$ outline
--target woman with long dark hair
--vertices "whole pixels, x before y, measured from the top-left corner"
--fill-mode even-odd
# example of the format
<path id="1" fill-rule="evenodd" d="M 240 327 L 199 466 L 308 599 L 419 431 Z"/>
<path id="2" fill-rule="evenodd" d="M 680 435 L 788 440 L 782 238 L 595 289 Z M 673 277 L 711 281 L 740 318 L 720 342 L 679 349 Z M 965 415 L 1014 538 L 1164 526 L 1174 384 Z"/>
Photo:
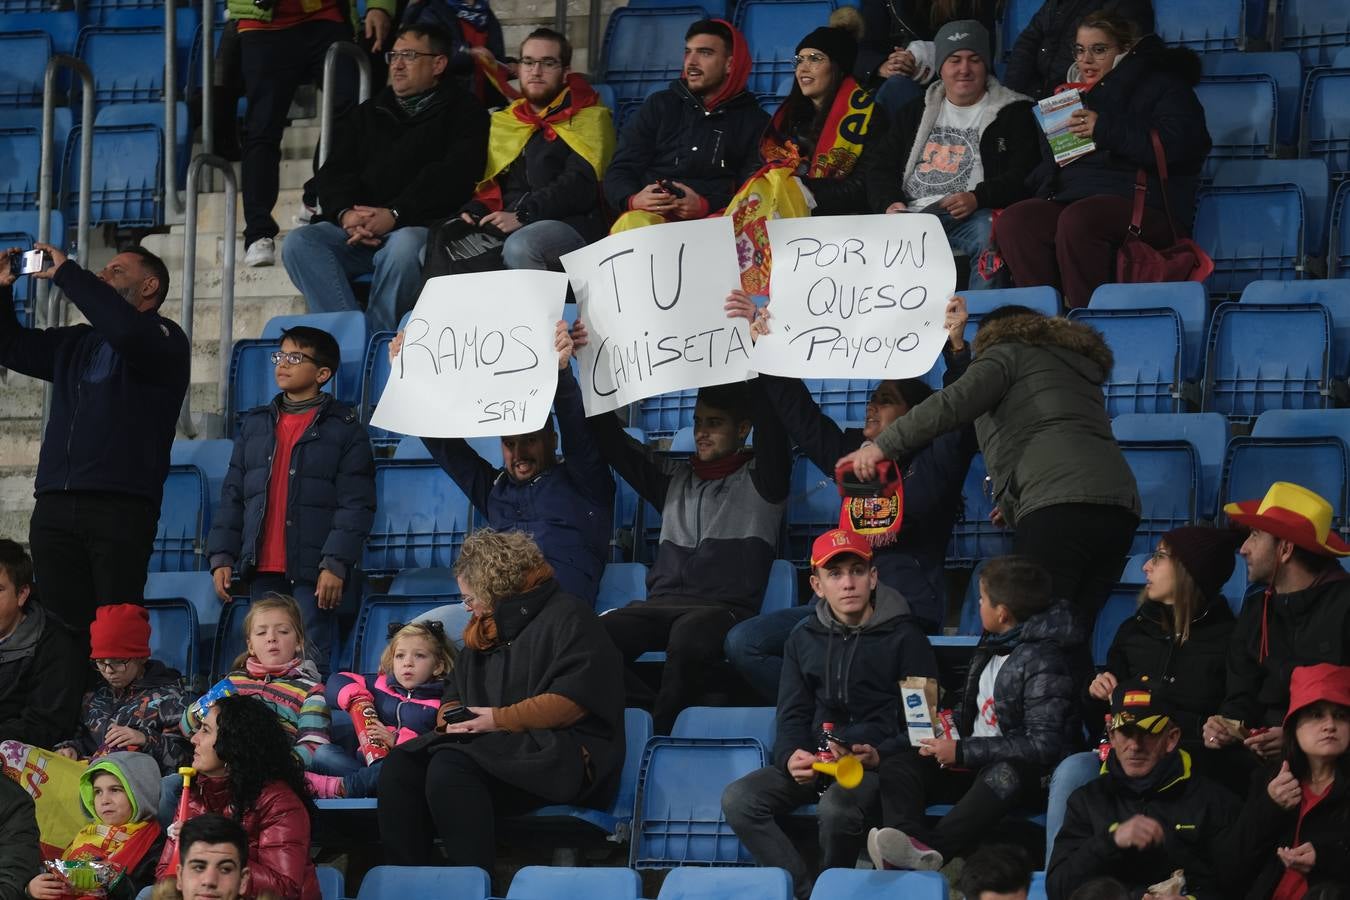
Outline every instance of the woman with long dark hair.
<path id="1" fill-rule="evenodd" d="M 310 814 L 313 808 L 299 761 L 292 752 L 292 742 L 272 709 L 258 697 L 235 694 L 214 700 L 191 739 L 194 750 L 192 766 L 198 772 L 188 789 L 187 819 L 209 812 L 219 813 L 240 822 L 249 837 L 250 898 L 265 893 L 284 900 L 321 900 L 314 866 L 309 855 L 311 829 Z M 167 841 L 156 872 L 157 881 L 166 877 L 178 855 L 177 841 Z M 171 837 L 176 837 L 176 827 L 171 827 Z"/>

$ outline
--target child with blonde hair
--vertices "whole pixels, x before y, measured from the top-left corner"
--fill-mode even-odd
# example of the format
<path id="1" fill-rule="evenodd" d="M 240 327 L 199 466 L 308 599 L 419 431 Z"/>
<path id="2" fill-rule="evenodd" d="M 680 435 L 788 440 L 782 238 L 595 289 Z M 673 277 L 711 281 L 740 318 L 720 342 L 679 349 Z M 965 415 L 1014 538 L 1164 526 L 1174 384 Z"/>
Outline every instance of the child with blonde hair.
<path id="1" fill-rule="evenodd" d="M 347 754 L 339 763 L 336 752 L 326 754 L 319 770 L 328 774 L 306 772 L 306 779 L 317 798 L 375 797 L 383 755 L 393 747 L 433 729 L 443 693 L 444 680 L 454 668 L 454 649 L 445 636 L 443 624 L 436 620 L 406 624 L 394 623 L 389 626 L 390 639 L 380 659 L 378 673 L 364 675 L 351 672 L 336 673 L 327 683 L 326 696 L 330 707 L 350 713 L 359 735 L 363 729 L 368 737 L 362 748 L 364 758 L 359 760 Z"/>

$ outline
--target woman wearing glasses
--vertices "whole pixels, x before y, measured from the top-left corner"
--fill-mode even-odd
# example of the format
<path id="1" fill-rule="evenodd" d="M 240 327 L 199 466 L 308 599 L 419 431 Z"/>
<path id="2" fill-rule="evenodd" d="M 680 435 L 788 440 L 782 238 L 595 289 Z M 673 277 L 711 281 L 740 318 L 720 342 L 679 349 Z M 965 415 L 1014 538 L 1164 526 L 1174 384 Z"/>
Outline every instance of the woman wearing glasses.
<path id="1" fill-rule="evenodd" d="M 1201 74 L 1199 57 L 1190 49 L 1166 47 L 1156 35 L 1137 37 L 1133 23 L 1110 12 L 1089 14 L 1078 27 L 1069 82 L 1060 89 L 1078 88 L 1084 107 L 1071 115 L 1069 132 L 1094 142 L 1095 150 L 1057 165 L 1047 140 L 1041 136 L 1042 162 L 1030 179 L 1038 196 L 1007 208 L 997 228 L 1000 247 L 1017 287 L 1051 285 L 1062 291 L 1068 308 L 1085 307 L 1097 286 L 1115 281 L 1117 252 L 1130 227 L 1137 172 L 1143 169 L 1149 181 L 1139 236 L 1150 245 L 1162 249 L 1189 232 L 1199 174 L 1211 147 L 1203 109 L 1193 89 Z M 1178 234 L 1174 235 L 1164 201 L 1151 132 L 1157 132 L 1167 167 L 1166 197 Z"/>

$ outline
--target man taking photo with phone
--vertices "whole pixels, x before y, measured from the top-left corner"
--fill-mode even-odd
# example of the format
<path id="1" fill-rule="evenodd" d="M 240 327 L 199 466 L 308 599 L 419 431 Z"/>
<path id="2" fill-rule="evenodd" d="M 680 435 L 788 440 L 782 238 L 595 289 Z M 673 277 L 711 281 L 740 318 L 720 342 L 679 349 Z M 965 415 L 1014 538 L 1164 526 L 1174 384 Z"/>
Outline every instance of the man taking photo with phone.
<path id="1" fill-rule="evenodd" d="M 12 247 L 0 268 L 0 366 L 53 384 L 52 399 L 35 481 L 36 503 L 30 523 L 29 539 L 36 577 L 46 607 L 70 626 L 87 656 L 88 630 L 98 604 L 141 603 L 176 422 L 190 378 L 190 345 L 180 326 L 158 314 L 170 286 L 167 268 L 157 256 L 137 246 L 118 254 L 97 275 L 79 266 L 53 245 L 38 243 L 33 248 L 45 252 L 47 265 L 30 277 L 50 279 L 77 307 L 88 323 L 39 329 L 21 326 L 13 306 L 12 285 L 18 276 L 10 262 L 23 252 Z"/>

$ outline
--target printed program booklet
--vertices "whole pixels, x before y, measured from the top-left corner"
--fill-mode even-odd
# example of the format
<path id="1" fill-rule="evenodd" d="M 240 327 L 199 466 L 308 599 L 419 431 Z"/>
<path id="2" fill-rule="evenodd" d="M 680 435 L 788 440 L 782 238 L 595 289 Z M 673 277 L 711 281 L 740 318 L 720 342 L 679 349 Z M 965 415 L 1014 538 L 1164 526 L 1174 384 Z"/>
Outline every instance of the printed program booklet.
<path id="1" fill-rule="evenodd" d="M 1095 143 L 1092 139 L 1080 137 L 1069 131 L 1072 115 L 1084 108 L 1078 88 L 1071 88 L 1041 100 L 1033 109 L 1036 118 L 1046 135 L 1056 163 L 1062 166 L 1081 156 L 1096 151 Z"/>

